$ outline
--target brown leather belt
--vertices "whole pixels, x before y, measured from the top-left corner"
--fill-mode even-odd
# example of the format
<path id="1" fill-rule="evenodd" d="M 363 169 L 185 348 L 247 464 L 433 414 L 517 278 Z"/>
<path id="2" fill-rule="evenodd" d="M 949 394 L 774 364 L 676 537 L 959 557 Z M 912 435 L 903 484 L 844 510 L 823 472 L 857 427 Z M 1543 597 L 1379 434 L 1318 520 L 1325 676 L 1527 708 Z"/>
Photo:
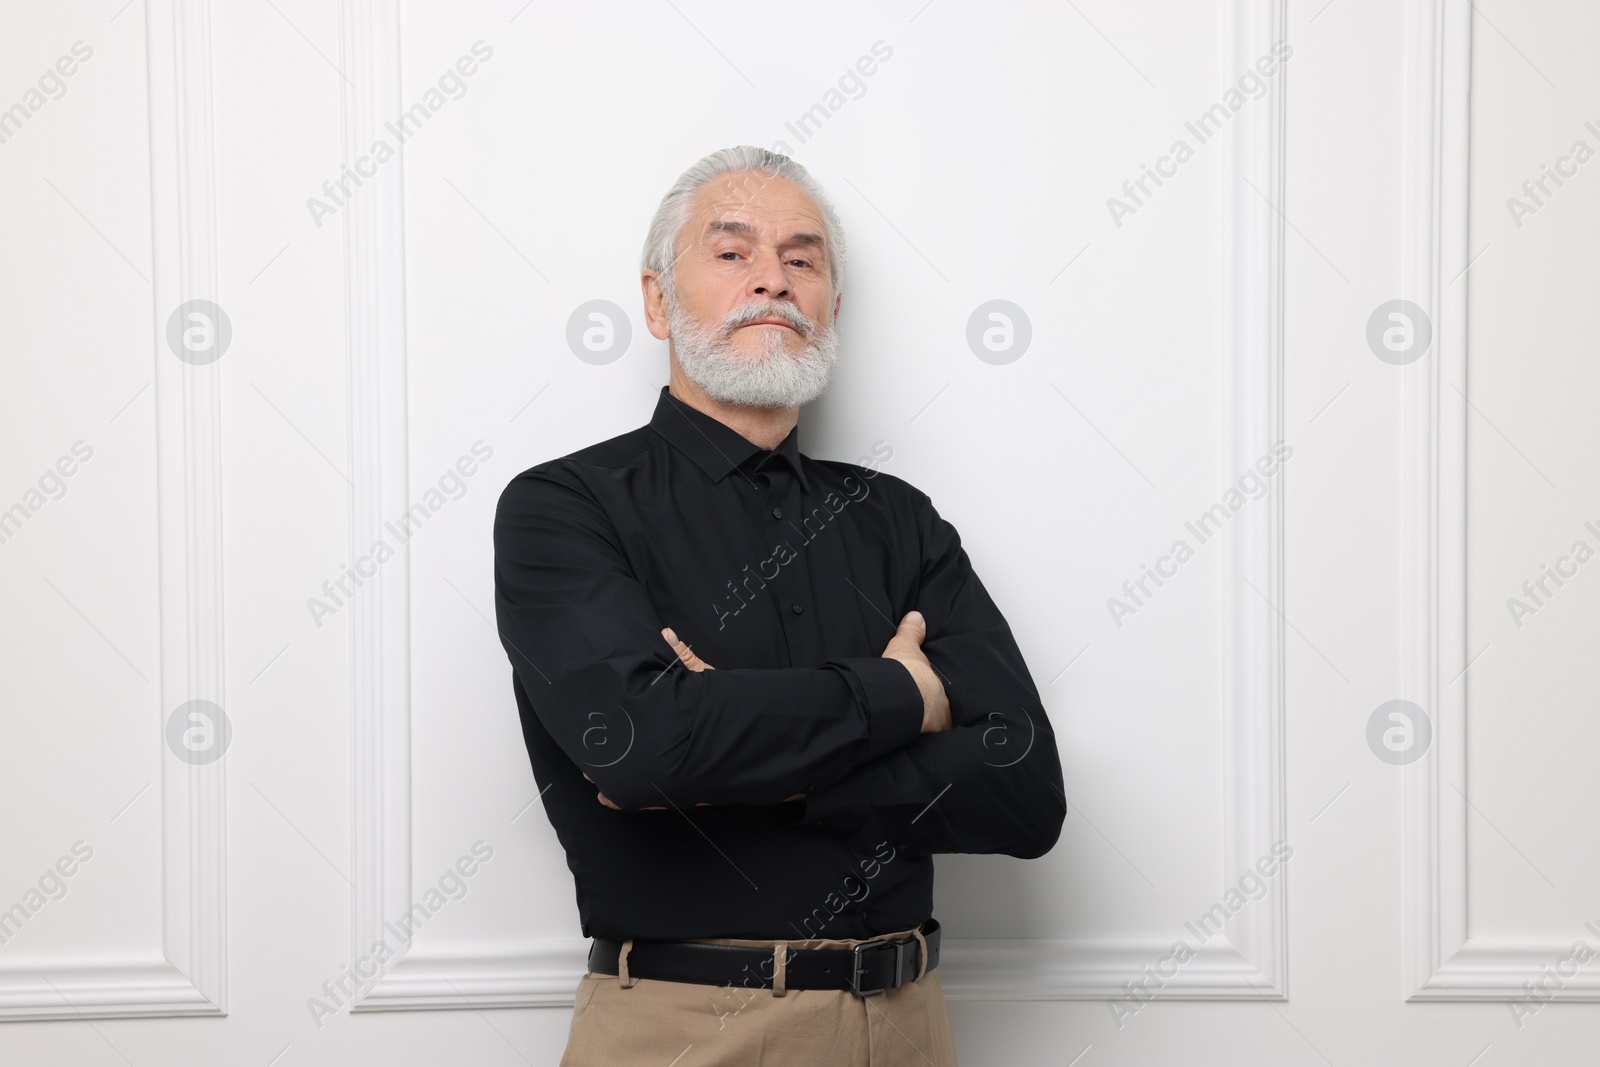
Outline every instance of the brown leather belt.
<path id="1" fill-rule="evenodd" d="M 865 996 L 915 981 L 922 972 L 922 947 L 916 937 L 874 939 L 849 948 L 827 949 L 789 948 L 785 961 L 785 984 L 788 989 L 846 989 Z M 769 989 L 773 987 L 774 951 L 768 948 L 711 944 L 688 941 L 634 941 L 628 956 L 629 977 L 712 985 L 729 985 Z M 601 974 L 618 975 L 621 942 L 595 937 L 588 958 L 588 970 Z M 919 927 L 928 946 L 927 971 L 932 971 L 939 961 L 940 925 L 932 918 Z"/>

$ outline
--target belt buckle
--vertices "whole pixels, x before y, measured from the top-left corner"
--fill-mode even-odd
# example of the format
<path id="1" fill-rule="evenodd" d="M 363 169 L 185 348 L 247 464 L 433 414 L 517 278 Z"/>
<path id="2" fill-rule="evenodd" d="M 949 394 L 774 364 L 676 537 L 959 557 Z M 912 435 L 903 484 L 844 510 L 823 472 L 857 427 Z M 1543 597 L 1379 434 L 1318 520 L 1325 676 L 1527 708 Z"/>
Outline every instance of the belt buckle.
<path id="1" fill-rule="evenodd" d="M 862 997 L 882 992 L 890 988 L 897 988 L 904 984 L 906 952 L 913 939 L 896 940 L 880 938 L 854 946 L 852 950 L 853 958 L 851 985 L 853 992 Z M 894 976 L 892 985 L 869 989 L 862 988 L 862 982 L 865 971 L 864 951 L 881 947 L 892 948 L 895 954 Z"/>

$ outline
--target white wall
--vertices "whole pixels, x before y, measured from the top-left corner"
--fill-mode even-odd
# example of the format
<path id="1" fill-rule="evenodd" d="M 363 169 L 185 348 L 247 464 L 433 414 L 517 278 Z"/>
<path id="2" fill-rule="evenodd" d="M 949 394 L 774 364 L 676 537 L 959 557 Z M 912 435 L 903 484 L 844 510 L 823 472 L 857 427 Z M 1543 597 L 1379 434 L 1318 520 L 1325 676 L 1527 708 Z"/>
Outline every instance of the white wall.
<path id="1" fill-rule="evenodd" d="M 534 792 L 493 619 L 490 526 L 498 490 L 520 469 L 647 421 L 667 359 L 638 314 L 636 253 L 659 194 L 699 154 L 735 142 L 789 149 L 831 190 L 851 241 L 840 375 L 801 427 L 809 454 L 852 460 L 887 441 L 891 470 L 932 494 L 1011 622 L 1056 727 L 1071 813 L 1048 858 L 942 857 L 936 899 L 963 1063 L 1584 1063 L 1600 964 L 1563 975 L 1549 1007 L 1523 993 L 1579 941 L 1600 950 L 1592 838 L 1596 603 L 1586 565 L 1517 625 L 1505 601 L 1582 539 L 1600 550 L 1593 400 L 1595 181 L 1586 163 L 1518 226 L 1505 202 L 1582 139 L 1600 149 L 1595 17 L 1553 6 L 1411 1 L 820 5 L 796 11 L 718 4 L 109 1 L 0 12 L 0 108 L 23 104 L 0 149 L 8 215 L 1 295 L 0 508 L 22 505 L 0 543 L 5 847 L 0 852 L 0 910 L 21 903 L 27 921 L 0 948 L 0 1062 L 555 1063 L 582 959 L 570 875 Z M 356 1004 L 321 1019 L 307 1005 L 478 842 L 472 876 Z M 1432 737 L 1421 757 L 1396 766 L 1368 747 L 1374 710 L 1402 697 L 1422 708 Z M 596 299 L 620 306 L 632 340 L 610 363 L 581 360 L 567 345 L 568 318 Z M 994 299 L 1020 307 L 1032 339 L 1014 362 L 988 362 L 968 344 L 969 321 Z M 1434 342 L 1419 358 L 1368 347 L 1374 309 L 1404 297 L 1428 316 Z M 166 338 L 173 311 L 198 298 L 224 309 L 230 344 L 179 359 Z M 219 705 L 231 732 L 220 759 L 167 742 L 168 720 L 192 699 Z M 1293 452 L 1205 544 L 1186 528 L 1282 440 Z M 433 112 L 349 197 L 324 192 L 418 101 Z M 398 550 L 345 602 L 322 591 L 382 539 Z M 1122 592 L 1182 538 L 1196 550 L 1151 597 Z M 1194 150 L 1147 199 L 1122 190 L 1182 138 Z M 1249 901 L 1228 891 L 1281 840 L 1294 851 Z M 403 547 L 382 524 L 417 500 L 439 506 Z M 78 841 L 93 855 L 43 894 L 28 891 Z M 1236 912 L 1225 933 L 1202 941 L 1186 926 L 1218 902 Z M 1186 124 L 1221 102 L 1225 129 L 1203 143 Z M 71 77 L 38 79 L 82 40 Z M 802 140 L 793 126 L 816 103 L 829 115 Z M 463 455 L 474 473 L 428 496 Z M 1260 61 L 1251 100 L 1227 94 Z M 1180 938 L 1196 956 L 1162 970 Z"/>

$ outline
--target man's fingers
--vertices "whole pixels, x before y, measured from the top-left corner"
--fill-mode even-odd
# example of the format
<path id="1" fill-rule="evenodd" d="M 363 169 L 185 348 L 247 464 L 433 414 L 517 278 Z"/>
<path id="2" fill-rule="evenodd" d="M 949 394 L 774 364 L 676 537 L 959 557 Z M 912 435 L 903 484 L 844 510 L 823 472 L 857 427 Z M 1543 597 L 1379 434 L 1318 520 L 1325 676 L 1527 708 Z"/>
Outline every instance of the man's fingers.
<path id="1" fill-rule="evenodd" d="M 904 636 L 919 646 L 926 636 L 926 623 L 924 617 L 917 611 L 913 610 L 907 613 L 902 619 L 897 628 L 897 636 Z"/>
<path id="2" fill-rule="evenodd" d="M 909 653 L 920 656 L 922 643 L 926 635 L 926 622 L 920 612 L 913 610 L 903 616 L 894 633 L 885 648 L 884 656 Z"/>
<path id="3" fill-rule="evenodd" d="M 612 810 L 620 811 L 624 810 L 621 807 L 613 802 L 602 793 L 597 793 L 597 800 L 604 806 Z M 647 806 L 638 810 L 645 811 L 666 810 L 665 806 Z"/>
<path id="4" fill-rule="evenodd" d="M 612 800 L 599 790 L 595 790 L 595 799 L 613 811 L 621 811 L 622 806 Z M 640 808 L 640 811 L 667 811 L 660 805 L 655 805 L 648 808 Z M 586 781 L 593 782 L 596 780 L 584 774 Z"/>
<path id="5" fill-rule="evenodd" d="M 694 671 L 714 670 L 715 668 L 698 657 L 684 642 L 680 641 L 671 627 L 663 628 L 661 632 L 664 638 L 672 647 L 685 666 Z"/>

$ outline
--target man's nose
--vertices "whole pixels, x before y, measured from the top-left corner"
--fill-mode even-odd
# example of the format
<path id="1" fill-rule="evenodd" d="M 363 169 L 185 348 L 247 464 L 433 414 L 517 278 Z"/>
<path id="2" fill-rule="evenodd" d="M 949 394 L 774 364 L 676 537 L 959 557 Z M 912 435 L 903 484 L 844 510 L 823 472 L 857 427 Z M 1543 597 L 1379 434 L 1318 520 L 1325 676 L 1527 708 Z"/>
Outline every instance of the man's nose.
<path id="1" fill-rule="evenodd" d="M 774 300 L 786 300 L 791 298 L 787 276 L 777 254 L 758 255 L 755 259 L 750 283 L 752 295 Z"/>

